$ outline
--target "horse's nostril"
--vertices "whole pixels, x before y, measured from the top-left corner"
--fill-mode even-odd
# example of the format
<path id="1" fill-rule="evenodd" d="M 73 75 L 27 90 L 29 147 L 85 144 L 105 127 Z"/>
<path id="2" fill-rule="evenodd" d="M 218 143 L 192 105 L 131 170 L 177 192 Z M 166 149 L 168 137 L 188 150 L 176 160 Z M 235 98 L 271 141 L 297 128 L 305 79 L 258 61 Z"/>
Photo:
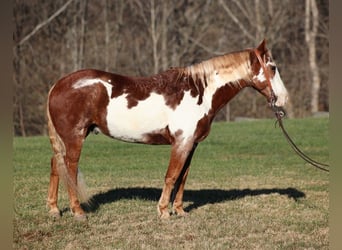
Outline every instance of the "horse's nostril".
<path id="1" fill-rule="evenodd" d="M 278 111 L 278 115 L 281 117 L 285 117 L 286 113 L 284 109 L 281 109 Z"/>
<path id="2" fill-rule="evenodd" d="M 286 112 L 283 107 L 278 106 L 274 106 L 274 109 L 273 109 L 277 116 L 280 116 L 278 117 L 282 118 L 286 116 Z"/>

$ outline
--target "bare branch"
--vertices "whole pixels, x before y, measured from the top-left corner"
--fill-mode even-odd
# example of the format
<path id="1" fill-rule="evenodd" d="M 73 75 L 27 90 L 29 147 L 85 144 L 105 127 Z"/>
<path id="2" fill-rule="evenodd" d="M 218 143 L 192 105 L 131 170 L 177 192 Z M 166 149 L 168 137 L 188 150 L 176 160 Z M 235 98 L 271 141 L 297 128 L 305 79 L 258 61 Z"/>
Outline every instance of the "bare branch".
<path id="1" fill-rule="evenodd" d="M 242 6 L 243 2 L 239 0 L 233 0 L 233 1 L 237 6 L 241 12 L 250 23 L 253 24 L 252 19 L 250 17 L 250 13 L 248 13 L 248 9 L 244 6 Z"/>
<path id="2" fill-rule="evenodd" d="M 63 6 L 47 19 L 44 21 L 40 23 L 28 34 L 15 45 L 20 46 L 23 44 L 29 39 L 37 32 L 42 28 L 49 23 L 55 18 L 63 12 L 73 0 L 69 0 L 68 2 L 63 5 Z"/>
<path id="3" fill-rule="evenodd" d="M 209 53 L 216 55 L 221 55 L 227 52 L 222 52 L 214 50 L 200 42 L 199 39 L 195 39 L 185 33 L 182 32 L 181 34 L 187 39 L 194 43 L 196 45 L 204 50 Z"/>
<path id="4" fill-rule="evenodd" d="M 249 32 L 248 31 L 238 19 L 232 12 L 226 4 L 221 0 L 219 2 L 220 4 L 229 16 L 230 16 L 234 23 L 236 23 L 244 34 L 253 41 L 255 41 L 255 37 Z"/>

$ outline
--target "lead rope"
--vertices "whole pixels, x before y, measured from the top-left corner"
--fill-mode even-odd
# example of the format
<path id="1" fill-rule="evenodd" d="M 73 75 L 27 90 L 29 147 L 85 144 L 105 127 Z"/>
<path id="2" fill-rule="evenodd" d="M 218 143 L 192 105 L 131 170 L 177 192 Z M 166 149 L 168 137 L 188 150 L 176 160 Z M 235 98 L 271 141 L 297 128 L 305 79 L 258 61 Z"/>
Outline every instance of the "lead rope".
<path id="1" fill-rule="evenodd" d="M 307 162 L 311 164 L 313 166 L 323 171 L 328 172 L 329 172 L 329 169 L 326 169 L 330 166 L 327 164 L 325 164 L 315 161 L 302 152 L 296 145 L 290 137 L 283 125 L 282 119 L 285 115 L 285 111 L 274 104 L 275 100 L 273 98 L 271 105 L 271 107 L 273 110 L 277 119 L 276 123 L 278 122 L 281 129 L 284 135 L 288 142 L 296 153 L 303 159 Z M 272 92 L 272 95 L 274 95 L 271 84 L 269 75 L 265 65 L 258 50 L 254 49 L 255 54 L 260 64 L 263 69 L 266 80 L 268 85 Z"/>
<path id="2" fill-rule="evenodd" d="M 275 115 L 277 119 L 276 124 L 278 121 L 279 126 L 288 142 L 291 146 L 292 148 L 297 154 L 298 155 L 307 162 L 311 164 L 313 166 L 323 171 L 328 172 L 329 172 L 329 169 L 326 168 L 330 166 L 327 164 L 321 163 L 316 161 L 312 159 L 301 151 L 296 145 L 290 137 L 283 125 L 282 119 L 285 115 L 285 113 L 283 110 L 277 109 L 278 110 L 274 110 L 275 114 Z"/>

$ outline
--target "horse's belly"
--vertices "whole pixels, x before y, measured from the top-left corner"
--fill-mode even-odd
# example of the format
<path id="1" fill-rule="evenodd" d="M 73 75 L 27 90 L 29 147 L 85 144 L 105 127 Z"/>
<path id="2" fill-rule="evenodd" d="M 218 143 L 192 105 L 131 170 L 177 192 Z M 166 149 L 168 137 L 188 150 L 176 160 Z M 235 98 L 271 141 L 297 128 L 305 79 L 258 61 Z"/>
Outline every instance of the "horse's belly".
<path id="1" fill-rule="evenodd" d="M 107 109 L 107 125 L 110 136 L 124 141 L 137 142 L 144 142 L 145 135 L 163 129 L 168 125 L 168 108 L 165 104 L 164 98 L 161 95 L 153 94 L 150 97 L 143 101 L 139 101 L 137 105 L 130 108 L 127 107 L 127 100 L 125 96 L 121 96 L 110 100 Z"/>

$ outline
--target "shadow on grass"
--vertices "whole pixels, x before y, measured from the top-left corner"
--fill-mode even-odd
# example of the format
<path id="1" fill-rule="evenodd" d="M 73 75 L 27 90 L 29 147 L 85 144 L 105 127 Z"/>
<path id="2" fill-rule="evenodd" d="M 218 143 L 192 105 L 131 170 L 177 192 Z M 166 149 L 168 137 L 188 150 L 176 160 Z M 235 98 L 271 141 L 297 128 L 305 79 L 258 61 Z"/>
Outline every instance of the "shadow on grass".
<path id="1" fill-rule="evenodd" d="M 262 195 L 277 194 L 286 196 L 290 199 L 294 199 L 296 201 L 301 198 L 305 198 L 305 193 L 294 188 L 284 188 L 286 189 L 274 188 L 269 189 L 263 188 L 265 189 L 234 189 L 230 190 L 214 189 L 190 190 L 184 190 L 184 201 L 192 203 L 183 209 L 188 212 L 192 210 L 208 204 L 213 204 L 231 200 L 241 199 L 247 196 L 255 196 Z M 162 190 L 157 188 L 135 187 L 130 188 L 121 188 L 113 189 L 103 193 L 96 194 L 91 198 L 91 202 L 87 205 L 83 205 L 83 208 L 88 212 L 94 212 L 103 204 L 111 203 L 123 199 L 138 199 L 154 201 L 158 201 L 161 194 Z"/>

